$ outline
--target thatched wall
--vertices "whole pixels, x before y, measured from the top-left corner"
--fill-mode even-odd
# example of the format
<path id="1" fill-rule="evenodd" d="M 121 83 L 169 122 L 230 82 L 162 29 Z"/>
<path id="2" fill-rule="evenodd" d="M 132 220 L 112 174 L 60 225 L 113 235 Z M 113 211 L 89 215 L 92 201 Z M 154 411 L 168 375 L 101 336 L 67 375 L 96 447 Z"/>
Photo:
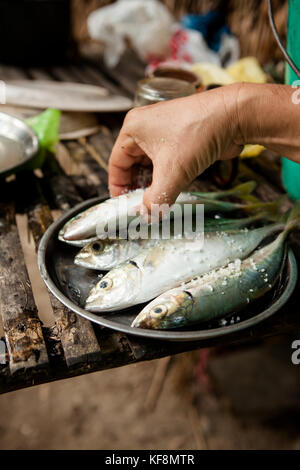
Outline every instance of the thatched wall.
<path id="1" fill-rule="evenodd" d="M 216 7 L 222 10 L 227 17 L 229 25 L 240 41 L 242 56 L 249 55 L 255 55 L 262 62 L 279 59 L 281 58 L 281 54 L 275 42 L 268 22 L 267 7 L 267 2 L 260 0 L 162 0 L 178 19 L 185 12 L 196 13 L 202 13 Z M 86 18 L 89 13 L 95 9 L 113 2 L 110 0 L 73 0 L 74 35 L 77 40 L 87 40 L 88 36 L 86 26 Z M 288 9 L 287 0 L 273 0 L 276 21 L 278 29 L 283 39 L 285 40 Z"/>

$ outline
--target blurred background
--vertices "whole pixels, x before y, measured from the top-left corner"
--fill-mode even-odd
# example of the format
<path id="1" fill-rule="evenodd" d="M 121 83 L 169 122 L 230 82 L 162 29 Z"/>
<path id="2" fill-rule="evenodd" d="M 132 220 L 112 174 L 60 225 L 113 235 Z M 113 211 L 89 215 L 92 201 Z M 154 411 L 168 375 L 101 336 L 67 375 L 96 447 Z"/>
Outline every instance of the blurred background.
<path id="1" fill-rule="evenodd" d="M 233 0 L 161 0 L 178 20 L 184 15 L 188 13 L 193 14 L 203 14 L 209 11 L 214 10 L 221 12 L 224 16 L 233 34 L 237 36 L 241 50 L 241 56 L 256 56 L 260 63 L 265 63 L 274 60 L 282 60 L 282 56 L 276 44 L 271 30 L 269 26 L 268 17 L 267 2 L 256 0 L 241 1 Z M 73 0 L 71 5 L 73 14 L 72 27 L 74 37 L 76 41 L 80 42 L 89 40 L 86 19 L 90 13 L 100 7 L 114 2 L 107 0 Z M 273 2 L 274 14 L 278 31 L 284 42 L 286 33 L 288 10 L 288 1 L 275 0 Z"/>
<path id="2" fill-rule="evenodd" d="M 298 368 L 291 364 L 291 340 L 297 338 L 296 330 L 292 339 L 284 336 L 256 342 L 247 347 L 204 349 L 154 361 L 101 372 L 14 392 L 0 396 L 0 449 L 270 449 L 300 449 L 300 376 Z M 114 2 L 102 0 L 40 1 L 13 2 L 0 0 L 0 45 L 0 62 L 20 64 L 47 62 L 79 61 L 88 48 L 90 54 L 100 55 L 103 45 L 89 36 L 86 20 L 92 11 Z M 185 14 L 204 14 L 210 11 L 219 11 L 239 43 L 241 57 L 255 56 L 268 74 L 271 70 L 278 81 L 283 80 L 284 64 L 268 23 L 267 3 L 257 0 L 240 1 L 167 0 L 163 2 L 178 21 Z M 47 312 L 49 302 L 36 270 L 33 243 L 28 239 L 24 222 L 19 216 L 19 230 L 23 233 L 22 242 L 28 265 L 32 265 L 31 279 L 35 279 L 35 296 L 40 309 Z M 277 29 L 285 41 L 288 10 L 288 1 L 278 0 L 273 2 Z M 39 15 L 40 4 L 47 9 L 47 14 Z M 47 313 L 43 319 L 47 324 Z"/>

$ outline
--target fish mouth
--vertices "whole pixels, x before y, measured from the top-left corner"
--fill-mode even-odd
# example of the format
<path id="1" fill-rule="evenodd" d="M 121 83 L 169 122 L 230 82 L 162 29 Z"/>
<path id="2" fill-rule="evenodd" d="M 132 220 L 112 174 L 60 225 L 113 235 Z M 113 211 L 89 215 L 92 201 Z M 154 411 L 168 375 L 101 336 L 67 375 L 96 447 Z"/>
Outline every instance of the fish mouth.
<path id="1" fill-rule="evenodd" d="M 116 309 L 114 305 L 109 305 L 109 304 L 105 299 L 105 294 L 101 295 L 97 294 L 97 292 L 94 293 L 93 290 L 92 290 L 85 303 L 85 309 L 91 312 L 103 312 L 112 310 Z"/>
<path id="2" fill-rule="evenodd" d="M 85 307 L 85 311 L 86 310 L 90 312 L 97 313 L 113 311 L 115 309 L 111 308 L 110 308 L 104 305 L 101 307 L 99 304 L 99 302 L 92 301 L 90 302 L 86 301 Z"/>
<path id="3" fill-rule="evenodd" d="M 74 265 L 75 263 L 78 267 L 79 266 L 90 269 L 95 269 L 89 256 L 83 256 L 82 252 L 81 255 L 79 252 L 79 254 L 75 256 L 74 261 Z"/>
<path id="4" fill-rule="evenodd" d="M 80 233 L 77 228 L 67 227 L 71 224 L 72 220 L 70 220 L 70 221 L 66 223 L 64 227 L 59 231 L 59 235 L 58 236 L 59 240 L 66 242 L 67 241 L 77 241 L 86 239 L 89 237 L 82 237 Z"/>
<path id="5" fill-rule="evenodd" d="M 131 324 L 131 327 L 135 328 L 150 329 L 155 329 L 155 326 L 151 324 L 150 317 L 145 317 L 139 320 L 137 316 Z"/>
<path id="6" fill-rule="evenodd" d="M 73 240 L 68 240 L 65 236 L 65 228 L 62 228 L 59 232 L 58 236 L 58 240 L 60 241 L 68 244 L 75 247 L 82 248 L 89 244 L 89 243 L 93 242 L 97 240 L 97 238 L 96 236 L 94 237 L 78 239 L 77 238 Z"/>
<path id="7" fill-rule="evenodd" d="M 97 307 L 93 302 L 89 302 L 87 301 L 84 308 L 85 308 L 85 310 L 95 313 L 96 313 L 99 311 L 99 307 L 98 309 Z"/>
<path id="8" fill-rule="evenodd" d="M 97 311 L 101 312 L 122 310 L 136 304 L 136 297 L 138 293 L 138 281 L 139 269 L 132 265 L 128 265 L 128 269 L 124 270 L 117 268 L 111 275 L 112 271 L 101 279 L 92 289 L 87 299 L 86 298 L 85 308 L 90 311 Z"/>
<path id="9" fill-rule="evenodd" d="M 73 241 L 86 239 L 87 237 L 85 233 L 84 235 L 78 230 L 74 229 L 70 228 L 70 229 L 67 228 L 64 233 L 63 238 L 68 241 Z"/>
<path id="10" fill-rule="evenodd" d="M 85 305 L 85 310 L 96 313 L 114 312 L 117 311 L 125 309 L 131 306 L 129 305 L 131 304 L 125 304 L 125 302 L 122 306 L 120 303 L 113 304 L 106 301 L 100 302 L 99 298 L 94 300 L 89 300 L 89 298 L 87 298 Z"/>
<path id="11" fill-rule="evenodd" d="M 64 242 L 66 241 L 64 236 L 65 234 L 65 227 L 64 227 L 59 231 L 58 238 L 59 240 Z"/>

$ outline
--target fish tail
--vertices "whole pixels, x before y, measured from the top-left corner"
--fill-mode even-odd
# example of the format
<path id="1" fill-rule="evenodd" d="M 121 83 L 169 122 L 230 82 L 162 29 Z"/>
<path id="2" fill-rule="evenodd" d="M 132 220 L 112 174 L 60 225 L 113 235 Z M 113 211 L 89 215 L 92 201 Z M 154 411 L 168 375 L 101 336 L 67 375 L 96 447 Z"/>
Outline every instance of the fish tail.
<path id="1" fill-rule="evenodd" d="M 242 221 L 244 220 L 245 224 L 249 225 L 252 223 L 263 221 L 270 222 L 274 224 L 285 225 L 288 217 L 287 213 L 282 214 L 274 213 L 272 207 L 270 212 L 267 207 L 266 209 L 261 212 L 255 213 L 257 214 L 247 216 L 245 219 L 241 219 Z"/>
<path id="2" fill-rule="evenodd" d="M 230 196 L 234 196 L 238 197 L 242 199 L 246 197 L 247 199 L 252 192 L 253 192 L 257 185 L 258 184 L 254 181 L 250 181 L 236 186 L 230 190 L 227 191 L 227 195 Z"/>
<path id="3" fill-rule="evenodd" d="M 263 220 L 271 222 L 285 225 L 286 224 L 290 214 L 290 210 L 287 211 L 283 213 L 279 213 L 278 211 L 274 211 L 274 207 L 272 205 L 269 211 L 269 207 L 266 207 L 262 212 L 257 214 L 253 216 L 253 218 L 259 220 Z"/>
<path id="4" fill-rule="evenodd" d="M 223 197 L 234 196 L 238 197 L 242 199 L 247 199 L 252 192 L 253 192 L 257 185 L 258 184 L 254 181 L 248 181 L 250 182 L 243 183 L 234 187 L 233 188 L 228 190 L 220 191 L 217 193 L 211 193 L 212 194 L 214 195 L 213 199 L 222 199 Z M 191 194 L 195 195 L 199 197 L 204 197 L 210 199 L 210 193 L 206 193 L 200 192 L 192 192 Z"/>
<path id="5" fill-rule="evenodd" d="M 294 230 L 300 230 L 300 198 L 294 205 L 290 211 L 288 211 L 288 213 L 287 220 L 285 220 L 282 231 L 275 241 L 273 242 L 277 245 L 283 245 L 285 241 L 290 233 Z M 283 214 L 283 216 L 286 215 L 287 214 Z M 280 226 L 277 227 L 280 228 Z"/>
<path id="6" fill-rule="evenodd" d="M 258 198 L 255 196 L 251 194 L 247 194 L 249 195 L 245 195 L 242 197 L 240 198 L 244 201 L 246 201 L 250 203 L 258 203 L 260 202 L 259 198 Z"/>
<path id="7" fill-rule="evenodd" d="M 300 230 L 300 199 L 298 199 L 293 206 L 289 213 L 288 218 L 286 222 L 285 228 L 283 233 L 286 237 L 291 231 L 296 230 Z"/>
<path id="8" fill-rule="evenodd" d="M 245 205 L 242 207 L 244 211 L 249 212 L 254 212 L 263 211 L 264 213 L 268 213 L 268 217 L 275 217 L 275 221 L 278 221 L 281 215 L 280 210 L 282 206 L 282 204 L 286 201 L 287 197 L 286 195 L 280 197 L 274 201 L 270 202 L 261 202 Z"/>

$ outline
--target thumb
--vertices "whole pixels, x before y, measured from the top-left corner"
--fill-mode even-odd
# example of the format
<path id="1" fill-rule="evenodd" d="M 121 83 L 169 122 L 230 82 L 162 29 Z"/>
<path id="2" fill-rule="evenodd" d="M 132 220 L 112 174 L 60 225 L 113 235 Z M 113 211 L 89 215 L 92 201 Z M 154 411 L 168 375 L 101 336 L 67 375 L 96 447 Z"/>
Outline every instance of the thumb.
<path id="1" fill-rule="evenodd" d="M 150 214 L 152 210 L 155 214 L 155 207 L 163 205 L 167 205 L 170 206 L 174 204 L 180 192 L 191 182 L 187 180 L 187 177 L 181 166 L 177 164 L 174 159 L 164 158 L 163 155 L 158 155 L 153 164 L 152 184 L 146 189 L 143 199 L 143 207 L 141 210 L 142 215 Z"/>

